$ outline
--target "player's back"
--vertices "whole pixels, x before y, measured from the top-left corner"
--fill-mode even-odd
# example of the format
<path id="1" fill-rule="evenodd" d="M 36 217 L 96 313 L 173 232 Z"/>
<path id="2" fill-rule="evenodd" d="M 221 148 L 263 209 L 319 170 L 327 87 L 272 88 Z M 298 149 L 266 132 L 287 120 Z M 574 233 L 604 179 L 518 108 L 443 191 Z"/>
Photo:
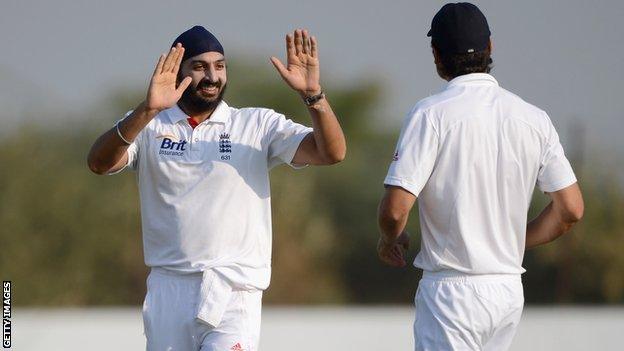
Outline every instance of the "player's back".
<path id="1" fill-rule="evenodd" d="M 400 185 L 418 196 L 422 236 L 422 248 L 414 264 L 429 272 L 449 269 L 472 274 L 504 273 L 517 274 L 524 271 L 521 265 L 524 250 L 528 206 L 537 180 L 541 169 L 550 152 L 561 152 L 558 138 L 547 114 L 500 87 L 494 78 L 488 74 L 477 73 L 461 76 L 451 81 L 445 90 L 418 103 L 408 117 L 395 156 L 394 169 L 404 183 L 410 183 L 411 188 Z M 411 179 L 399 175 L 411 171 Z M 555 185 L 540 184 L 542 190 Z"/>

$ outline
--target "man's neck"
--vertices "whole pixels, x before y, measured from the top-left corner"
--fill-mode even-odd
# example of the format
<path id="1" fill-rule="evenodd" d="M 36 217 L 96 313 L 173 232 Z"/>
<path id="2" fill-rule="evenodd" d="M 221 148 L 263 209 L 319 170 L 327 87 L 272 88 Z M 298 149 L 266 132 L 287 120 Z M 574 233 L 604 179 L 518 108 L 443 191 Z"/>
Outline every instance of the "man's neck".
<path id="1" fill-rule="evenodd" d="M 216 107 L 206 111 L 195 111 L 192 109 L 185 106 L 183 102 L 179 101 L 178 106 L 182 111 L 199 124 L 210 118 L 212 114 L 216 109 Z"/>

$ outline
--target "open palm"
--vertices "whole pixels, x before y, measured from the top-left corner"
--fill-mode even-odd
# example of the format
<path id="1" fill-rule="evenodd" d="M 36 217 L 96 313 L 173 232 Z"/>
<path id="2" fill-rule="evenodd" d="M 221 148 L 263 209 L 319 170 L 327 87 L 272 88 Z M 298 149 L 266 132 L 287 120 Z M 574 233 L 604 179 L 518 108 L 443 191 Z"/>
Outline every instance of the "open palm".
<path id="1" fill-rule="evenodd" d="M 166 54 L 161 55 L 150 82 L 147 95 L 147 108 L 161 111 L 162 110 L 172 107 L 180 98 L 184 91 L 192 81 L 191 77 L 187 77 L 177 86 L 177 76 L 184 53 L 184 49 L 179 43 Z"/>
<path id="2" fill-rule="evenodd" d="M 302 94 L 309 96 L 317 94 L 321 92 L 318 54 L 316 38 L 309 36 L 307 30 L 296 29 L 293 35 L 288 34 L 286 37 L 287 61 L 287 67 L 280 60 L 275 57 L 271 57 L 271 61 L 287 84 L 292 88 Z"/>

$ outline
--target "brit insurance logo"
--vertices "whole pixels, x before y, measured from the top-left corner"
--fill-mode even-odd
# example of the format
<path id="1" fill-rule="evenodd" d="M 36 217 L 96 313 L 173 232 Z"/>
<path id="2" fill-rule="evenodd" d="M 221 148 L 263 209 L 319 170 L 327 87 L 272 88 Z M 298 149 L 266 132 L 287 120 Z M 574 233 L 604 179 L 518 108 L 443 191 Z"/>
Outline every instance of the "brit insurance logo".
<path id="1" fill-rule="evenodd" d="M 179 138 L 169 134 L 163 134 L 165 135 L 160 135 L 155 138 L 159 139 L 163 139 L 160 145 L 159 155 L 164 155 L 183 156 L 186 150 L 187 142 L 186 140 L 179 140 Z"/>

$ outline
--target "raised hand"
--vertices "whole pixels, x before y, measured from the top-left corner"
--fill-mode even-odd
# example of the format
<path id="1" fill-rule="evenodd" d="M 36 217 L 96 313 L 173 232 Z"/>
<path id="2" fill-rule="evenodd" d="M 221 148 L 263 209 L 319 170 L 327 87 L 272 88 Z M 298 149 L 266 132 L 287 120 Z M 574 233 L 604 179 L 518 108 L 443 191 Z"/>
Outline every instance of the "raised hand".
<path id="1" fill-rule="evenodd" d="M 307 30 L 296 29 L 292 35 L 288 34 L 286 37 L 287 61 L 287 66 L 284 66 L 280 60 L 275 57 L 271 57 L 271 61 L 287 84 L 302 95 L 309 96 L 315 95 L 321 92 L 318 54 L 317 49 L 317 42 L 314 36 L 310 37 Z"/>
<path id="2" fill-rule="evenodd" d="M 177 87 L 177 76 L 184 53 L 184 49 L 179 42 L 175 47 L 172 47 L 168 53 L 160 56 L 159 60 L 152 76 L 148 90 L 146 102 L 146 107 L 151 110 L 155 110 L 160 111 L 172 107 L 180 98 L 185 89 L 188 87 L 192 80 L 190 77 L 185 77 Z"/>

